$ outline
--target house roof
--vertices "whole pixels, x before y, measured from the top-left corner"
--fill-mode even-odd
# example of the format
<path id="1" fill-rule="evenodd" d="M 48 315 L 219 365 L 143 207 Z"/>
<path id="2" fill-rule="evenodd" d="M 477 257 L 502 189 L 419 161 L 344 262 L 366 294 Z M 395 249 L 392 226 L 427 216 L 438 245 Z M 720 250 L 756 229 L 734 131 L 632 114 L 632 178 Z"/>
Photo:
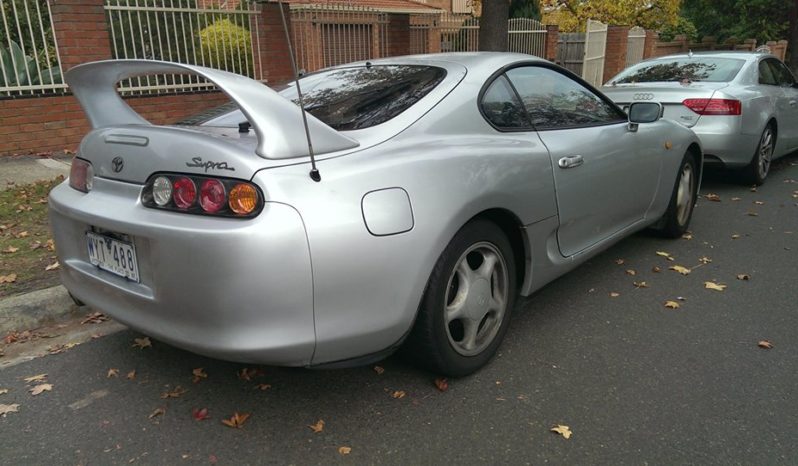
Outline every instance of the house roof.
<path id="1" fill-rule="evenodd" d="M 320 9 L 341 10 L 346 11 L 350 9 L 356 11 L 361 8 L 366 9 L 371 9 L 386 13 L 423 14 L 439 14 L 445 11 L 420 2 L 412 0 L 351 0 L 343 2 L 329 2 L 322 0 L 281 0 L 282 2 L 290 4 L 291 9 L 302 9 L 307 8 Z"/>

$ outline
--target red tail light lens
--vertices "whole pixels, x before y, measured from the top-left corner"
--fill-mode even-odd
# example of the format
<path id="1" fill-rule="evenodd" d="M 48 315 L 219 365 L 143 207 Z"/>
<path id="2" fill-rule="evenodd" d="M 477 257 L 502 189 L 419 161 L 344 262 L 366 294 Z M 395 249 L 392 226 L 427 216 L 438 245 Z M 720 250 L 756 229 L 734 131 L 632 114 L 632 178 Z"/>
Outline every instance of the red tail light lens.
<path id="1" fill-rule="evenodd" d="M 181 209 L 188 209 L 195 203 L 197 191 L 195 183 L 189 177 L 180 177 L 173 182 L 173 201 L 176 206 Z"/>
<path id="2" fill-rule="evenodd" d="M 93 183 L 93 168 L 90 162 L 79 158 L 74 158 L 71 165 L 69 180 L 69 185 L 75 189 L 87 193 L 92 189 Z"/>
<path id="3" fill-rule="evenodd" d="M 200 190 L 200 205 L 204 211 L 211 213 L 215 213 L 225 206 L 227 202 L 225 187 L 221 182 L 215 179 L 208 179 L 202 182 Z"/>
<path id="4" fill-rule="evenodd" d="M 741 115 L 741 103 L 739 100 L 729 99 L 710 99 L 703 98 L 699 99 L 687 99 L 683 101 L 683 106 L 684 105 L 694 112 L 700 115 Z"/>

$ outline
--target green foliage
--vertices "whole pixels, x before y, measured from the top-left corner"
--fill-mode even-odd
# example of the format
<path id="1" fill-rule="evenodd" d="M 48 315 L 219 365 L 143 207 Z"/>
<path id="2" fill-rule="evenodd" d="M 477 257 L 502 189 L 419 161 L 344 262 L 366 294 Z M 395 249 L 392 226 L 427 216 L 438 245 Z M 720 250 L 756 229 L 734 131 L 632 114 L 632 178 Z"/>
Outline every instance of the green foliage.
<path id="1" fill-rule="evenodd" d="M 42 69 L 40 75 L 37 69 L 37 63 L 35 58 L 25 55 L 22 49 L 16 42 L 12 41 L 9 48 L 0 48 L 0 54 L 2 65 L 2 70 L 0 70 L 0 87 L 26 86 L 29 85 L 45 85 L 63 82 L 58 66 L 47 69 Z"/>
<path id="2" fill-rule="evenodd" d="M 249 30 L 232 22 L 228 19 L 219 19 L 199 32 L 202 53 L 207 66 L 224 69 L 251 76 L 252 65 L 251 60 L 251 35 Z"/>
<path id="3" fill-rule="evenodd" d="M 695 25 L 689 19 L 679 16 L 675 25 L 670 25 L 663 28 L 659 33 L 660 40 L 667 41 L 672 41 L 678 35 L 684 35 L 691 41 L 696 41 L 698 38 L 698 33 Z"/>
<path id="4" fill-rule="evenodd" d="M 791 2 L 783 0 L 683 0 L 682 15 L 694 24 L 699 37 L 708 36 L 714 36 L 721 40 L 731 37 L 736 37 L 740 39 L 755 38 L 760 43 L 770 40 L 786 39 L 789 31 L 788 12 Z"/>
<path id="5" fill-rule="evenodd" d="M 53 34 L 48 14 L 47 0 L 13 0 L 9 1 L 3 0 L 0 4 L 3 13 L 7 19 L 7 24 L 0 23 L 0 49 L 11 49 L 11 43 L 14 43 L 28 54 L 38 59 L 41 68 L 47 68 L 58 64 L 55 50 Z M 15 27 L 18 20 L 19 28 Z"/>
<path id="6" fill-rule="evenodd" d="M 532 18 L 537 20 L 541 20 L 541 16 L 539 0 L 511 0 L 510 7 L 510 18 Z"/>

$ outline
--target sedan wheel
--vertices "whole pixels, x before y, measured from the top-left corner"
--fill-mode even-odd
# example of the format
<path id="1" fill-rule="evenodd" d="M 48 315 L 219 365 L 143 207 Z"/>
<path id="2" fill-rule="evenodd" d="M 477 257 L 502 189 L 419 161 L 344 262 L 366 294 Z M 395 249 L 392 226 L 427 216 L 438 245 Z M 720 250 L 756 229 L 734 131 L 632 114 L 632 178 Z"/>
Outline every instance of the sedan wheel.
<path id="1" fill-rule="evenodd" d="M 516 290 L 515 266 L 512 246 L 503 231 L 495 224 L 486 220 L 475 220 L 465 225 L 454 237 L 439 258 L 431 275 L 413 328 L 402 350 L 418 363 L 439 374 L 455 377 L 467 375 L 482 367 L 493 357 L 506 331 L 514 302 Z"/>
<path id="2" fill-rule="evenodd" d="M 763 184 L 768 175 L 771 164 L 775 146 L 776 135 L 771 124 L 769 124 L 764 130 L 762 134 L 754 156 L 750 164 L 746 169 L 746 182 L 758 185 Z"/>
<path id="3" fill-rule="evenodd" d="M 669 205 L 666 211 L 657 227 L 665 236 L 673 238 L 679 237 L 686 232 L 693 212 L 696 200 L 698 184 L 698 173 L 696 160 L 692 153 L 688 152 L 684 157 L 678 173 Z"/>

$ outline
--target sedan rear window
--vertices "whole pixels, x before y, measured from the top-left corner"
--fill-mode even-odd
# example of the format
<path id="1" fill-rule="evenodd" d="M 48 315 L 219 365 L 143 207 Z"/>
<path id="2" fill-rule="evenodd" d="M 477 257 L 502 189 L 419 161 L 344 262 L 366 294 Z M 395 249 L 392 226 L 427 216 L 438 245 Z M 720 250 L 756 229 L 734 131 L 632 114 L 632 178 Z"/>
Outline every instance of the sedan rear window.
<path id="1" fill-rule="evenodd" d="M 437 67 L 408 65 L 391 65 L 387 66 L 365 66 L 324 71 L 299 79 L 306 109 L 311 114 L 336 130 L 354 130 L 367 128 L 389 121 L 412 106 L 438 85 L 446 75 L 445 70 Z M 294 86 L 292 82 L 288 88 L 281 92 L 283 96 L 298 102 Z"/>
<path id="2" fill-rule="evenodd" d="M 629 68 L 618 75 L 611 83 L 616 84 L 651 82 L 665 82 L 674 81 L 679 82 L 685 80 L 693 82 L 703 81 L 708 82 L 727 82 L 732 81 L 744 64 L 744 60 L 729 58 L 693 57 L 691 58 L 668 59 L 644 62 Z"/>

